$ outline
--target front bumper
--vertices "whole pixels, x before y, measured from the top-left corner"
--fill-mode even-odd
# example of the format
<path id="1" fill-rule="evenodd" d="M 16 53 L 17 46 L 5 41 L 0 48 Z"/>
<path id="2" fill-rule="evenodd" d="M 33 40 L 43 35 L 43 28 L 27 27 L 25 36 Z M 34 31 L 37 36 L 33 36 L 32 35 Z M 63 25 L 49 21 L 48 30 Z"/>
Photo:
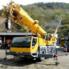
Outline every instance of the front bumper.
<path id="1" fill-rule="evenodd" d="M 22 53 L 10 52 L 5 53 L 8 55 L 11 55 L 19 57 L 31 58 L 38 57 L 36 53 Z"/>

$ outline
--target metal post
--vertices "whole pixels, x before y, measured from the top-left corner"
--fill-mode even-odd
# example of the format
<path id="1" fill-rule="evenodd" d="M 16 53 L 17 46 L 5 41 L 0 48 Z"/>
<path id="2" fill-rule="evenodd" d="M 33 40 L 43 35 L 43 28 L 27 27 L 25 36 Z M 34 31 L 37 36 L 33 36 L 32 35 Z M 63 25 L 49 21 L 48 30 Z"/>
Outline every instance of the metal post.
<path id="1" fill-rule="evenodd" d="M 5 50 L 5 56 L 4 60 L 8 59 L 7 58 L 7 53 L 6 55 L 7 51 L 6 40 L 4 36 L 4 40 Z"/>

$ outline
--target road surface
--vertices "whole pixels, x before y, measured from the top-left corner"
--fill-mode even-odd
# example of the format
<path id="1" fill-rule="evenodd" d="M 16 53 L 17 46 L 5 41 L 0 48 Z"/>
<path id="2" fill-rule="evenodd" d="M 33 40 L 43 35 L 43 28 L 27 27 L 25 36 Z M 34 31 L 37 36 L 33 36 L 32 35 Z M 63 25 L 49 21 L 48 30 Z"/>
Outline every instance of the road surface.
<path id="1" fill-rule="evenodd" d="M 69 69 L 69 55 L 67 52 L 67 56 L 65 52 L 59 51 L 58 52 L 58 60 L 59 64 L 57 65 L 55 65 L 56 60 L 55 62 L 54 58 L 48 58 L 40 62 L 28 60 L 21 60 L 17 61 L 14 59 L 9 59 L 11 58 L 13 57 L 9 56 L 7 57 L 8 59 L 6 60 L 4 60 L 5 55 L 5 51 L 4 50 L 0 50 L 0 69 Z"/>

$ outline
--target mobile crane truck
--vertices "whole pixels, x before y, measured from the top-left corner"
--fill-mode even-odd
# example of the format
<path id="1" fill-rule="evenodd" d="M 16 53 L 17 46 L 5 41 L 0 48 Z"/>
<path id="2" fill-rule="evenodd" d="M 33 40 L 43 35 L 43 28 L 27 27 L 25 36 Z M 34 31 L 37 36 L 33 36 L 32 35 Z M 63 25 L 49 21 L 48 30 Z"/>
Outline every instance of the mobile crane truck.
<path id="1" fill-rule="evenodd" d="M 9 50 L 9 53 L 17 57 L 32 58 L 37 58 L 41 59 L 43 56 L 45 59 L 47 52 L 47 46 L 48 46 L 52 47 L 51 46 L 55 47 L 53 46 L 56 41 L 56 39 L 55 35 L 50 38 L 50 40 L 46 40 L 46 37 L 47 33 L 41 26 L 40 27 L 38 23 L 40 23 L 36 20 L 33 20 L 26 12 L 20 5 L 14 3 L 10 3 L 9 8 L 10 15 L 10 19 L 14 22 L 22 26 L 26 26 L 32 34 L 28 35 L 26 34 L 20 37 L 14 37 L 12 41 L 12 45 Z"/>

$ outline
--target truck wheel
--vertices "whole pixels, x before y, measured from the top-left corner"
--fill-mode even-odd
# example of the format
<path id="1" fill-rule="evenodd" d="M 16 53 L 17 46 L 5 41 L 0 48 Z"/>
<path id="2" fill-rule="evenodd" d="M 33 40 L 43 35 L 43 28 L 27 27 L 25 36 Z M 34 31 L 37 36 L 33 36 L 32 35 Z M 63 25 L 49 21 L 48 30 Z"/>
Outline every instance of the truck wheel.
<path id="1" fill-rule="evenodd" d="M 39 57 L 35 59 L 37 60 L 36 61 L 40 62 L 41 60 L 41 58 Z"/>
<path id="2" fill-rule="evenodd" d="M 45 57 L 39 57 L 35 60 L 40 61 L 46 60 L 45 59 Z"/>

